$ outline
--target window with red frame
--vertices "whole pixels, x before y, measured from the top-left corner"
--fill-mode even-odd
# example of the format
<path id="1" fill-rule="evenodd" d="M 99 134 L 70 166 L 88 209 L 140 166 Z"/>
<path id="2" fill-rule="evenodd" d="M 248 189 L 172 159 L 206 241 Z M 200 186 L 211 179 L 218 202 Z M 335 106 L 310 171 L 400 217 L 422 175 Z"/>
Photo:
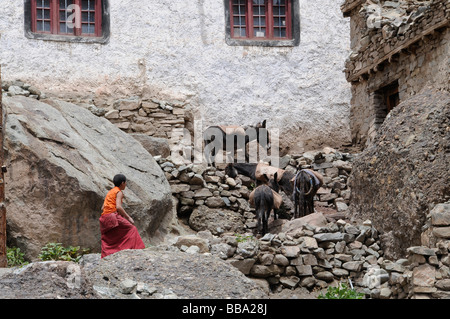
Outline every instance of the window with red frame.
<path id="1" fill-rule="evenodd" d="M 231 37 L 236 39 L 275 40 L 292 39 L 292 18 L 291 14 L 292 0 L 230 0 L 230 15 Z"/>
<path id="2" fill-rule="evenodd" d="M 102 11 L 101 0 L 31 0 L 31 31 L 36 33 L 64 35 L 100 37 L 102 34 Z"/>

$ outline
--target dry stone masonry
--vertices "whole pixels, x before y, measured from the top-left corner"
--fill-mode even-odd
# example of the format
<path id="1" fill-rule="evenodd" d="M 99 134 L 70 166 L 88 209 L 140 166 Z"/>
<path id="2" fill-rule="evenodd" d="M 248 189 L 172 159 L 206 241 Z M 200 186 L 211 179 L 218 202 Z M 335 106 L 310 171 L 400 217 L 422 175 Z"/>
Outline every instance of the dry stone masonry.
<path id="1" fill-rule="evenodd" d="M 225 233 L 215 237 L 209 230 L 199 232 L 195 235 L 180 236 L 172 244 L 189 255 L 199 253 L 215 255 L 231 264 L 264 287 L 267 292 L 272 291 L 279 292 L 283 289 L 292 289 L 303 287 L 310 290 L 323 289 L 341 282 L 351 283 L 356 290 L 365 294 L 366 298 L 383 299 L 399 299 L 450 298 L 450 219 L 450 203 L 438 204 L 430 213 L 428 227 L 423 236 L 425 245 L 407 248 L 407 257 L 393 261 L 385 259 L 379 238 L 379 233 L 368 219 L 361 226 L 340 219 L 329 223 L 322 213 L 315 213 L 288 223 L 277 233 L 269 233 L 257 240 L 252 234 Z"/>
<path id="2" fill-rule="evenodd" d="M 426 1 L 412 0 L 408 1 L 400 0 L 396 1 L 374 0 L 347 0 L 341 7 L 344 16 L 350 18 L 351 53 L 345 63 L 345 72 L 347 80 L 352 83 L 352 94 L 350 120 L 351 132 L 353 144 L 367 145 L 372 141 L 389 112 L 398 104 L 417 94 L 426 86 L 448 91 L 450 89 L 448 79 L 450 75 L 449 61 L 450 39 L 449 27 L 450 23 L 450 5 L 449 1 L 434 0 Z"/>
<path id="3" fill-rule="evenodd" d="M 357 4 L 362 5 L 359 14 L 366 25 L 360 25 L 360 37 L 358 45 L 352 48 L 353 51 L 346 63 L 346 74 L 348 79 L 353 81 L 363 74 L 368 73 L 385 60 L 390 60 L 394 54 L 398 53 L 401 49 L 406 47 L 426 36 L 432 36 L 434 31 L 438 31 L 447 26 L 449 22 L 450 10 L 450 3 L 445 1 L 360 1 L 347 1 L 343 8 L 344 14 L 346 14 Z"/>
<path id="4" fill-rule="evenodd" d="M 223 169 L 218 169 L 198 164 L 176 164 L 168 158 L 155 156 L 171 186 L 173 195 L 178 199 L 178 216 L 187 219 L 190 227 L 197 231 L 204 230 L 209 230 L 215 235 L 230 231 L 237 232 L 244 232 L 256 229 L 256 221 L 254 211 L 248 202 L 249 195 L 255 186 L 254 181 L 248 177 L 240 175 L 235 179 L 226 176 Z M 324 185 L 319 190 L 316 197 L 316 204 L 322 208 L 331 210 L 342 215 L 347 210 L 350 198 L 350 190 L 347 185 L 347 179 L 351 171 L 353 155 L 349 153 L 342 153 L 330 148 L 325 148 L 319 151 L 312 151 L 299 155 L 286 155 L 279 160 L 280 168 L 296 173 L 296 167 L 313 169 L 324 175 Z M 284 200 L 283 214 L 290 217 L 292 206 L 291 199 L 283 194 Z M 279 224 L 284 222 L 280 219 Z"/>
<path id="5" fill-rule="evenodd" d="M 158 138 L 163 138 L 167 139 L 171 137 L 171 132 L 175 129 L 183 129 L 190 124 L 192 116 L 190 110 L 190 106 L 185 102 L 177 100 L 172 100 L 168 101 L 155 99 L 145 96 L 134 96 L 115 99 L 111 101 L 87 99 L 73 98 L 68 97 L 63 99 L 81 106 L 89 110 L 95 115 L 105 118 L 127 133 L 137 133 Z M 2 83 L 2 92 L 8 96 L 14 96 L 19 95 L 42 100 L 49 98 L 44 92 L 33 86 L 20 80 L 6 81 Z"/>

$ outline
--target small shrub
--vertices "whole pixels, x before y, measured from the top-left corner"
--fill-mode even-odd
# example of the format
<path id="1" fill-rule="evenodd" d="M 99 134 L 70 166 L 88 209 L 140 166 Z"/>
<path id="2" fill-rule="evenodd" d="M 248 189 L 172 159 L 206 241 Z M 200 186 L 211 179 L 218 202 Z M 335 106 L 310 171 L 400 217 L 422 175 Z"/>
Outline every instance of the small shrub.
<path id="1" fill-rule="evenodd" d="M 39 257 L 42 261 L 55 260 L 55 261 L 59 260 L 68 261 L 78 262 L 81 257 L 90 251 L 87 249 L 81 249 L 79 246 L 75 247 L 71 246 L 67 247 L 68 248 L 63 247 L 61 243 L 49 243 L 44 246 L 41 250 Z"/>
<path id="2" fill-rule="evenodd" d="M 14 247 L 10 248 L 7 248 L 7 263 L 9 267 L 23 266 L 28 264 L 28 263 L 24 258 L 24 253 L 20 252 L 20 248 Z"/>
<path id="3" fill-rule="evenodd" d="M 324 295 L 322 294 L 318 296 L 318 299 L 363 299 L 364 295 L 364 294 L 356 292 L 354 289 L 351 289 L 345 284 L 340 283 L 337 287 L 328 287 L 327 293 Z"/>
<path id="4" fill-rule="evenodd" d="M 250 235 L 245 236 L 240 234 L 235 234 L 236 240 L 238 243 L 245 242 L 248 240 L 253 240 L 254 238 L 254 236 Z"/>

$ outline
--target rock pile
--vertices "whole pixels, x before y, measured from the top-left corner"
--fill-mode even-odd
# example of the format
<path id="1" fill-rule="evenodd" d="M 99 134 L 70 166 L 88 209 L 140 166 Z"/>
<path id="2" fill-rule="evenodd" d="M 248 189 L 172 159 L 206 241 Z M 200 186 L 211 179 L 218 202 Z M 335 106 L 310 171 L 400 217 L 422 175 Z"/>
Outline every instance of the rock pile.
<path id="1" fill-rule="evenodd" d="M 410 262 L 414 268 L 411 275 L 412 281 L 411 283 L 412 287 L 411 295 L 415 298 L 450 298 L 450 202 L 435 205 L 427 217 L 427 221 L 421 237 L 422 246 L 412 247 L 408 248 Z"/>
<path id="2" fill-rule="evenodd" d="M 19 95 L 37 99 L 45 98 L 46 97 L 44 93 L 43 93 L 37 88 L 31 85 L 20 80 L 15 80 L 17 81 L 6 81 L 2 82 L 2 93 L 6 94 L 8 96 L 14 96 Z"/>
<path id="3" fill-rule="evenodd" d="M 202 231 L 194 235 L 177 237 L 173 244 L 185 253 L 214 255 L 226 261 L 263 286 L 266 292 L 279 292 L 284 289 L 294 289 L 301 287 L 309 289 L 323 289 L 349 279 L 356 290 L 365 294 L 366 298 L 380 299 L 433 298 L 450 298 L 450 233 L 450 203 L 436 205 L 429 215 L 429 224 L 423 234 L 423 246 L 412 246 L 407 249 L 408 257 L 393 261 L 385 258 L 378 232 L 368 219 L 361 226 L 341 220 L 328 223 L 321 213 L 316 213 L 294 220 L 283 226 L 282 231 L 277 234 L 268 233 L 258 240 L 250 234 L 223 234 L 219 237 L 213 235 L 208 231 Z"/>
<path id="4" fill-rule="evenodd" d="M 220 237 L 216 237 L 208 231 L 203 231 L 195 235 L 179 237 L 174 245 L 188 253 L 208 253 L 216 255 L 230 263 L 247 276 L 256 279 L 265 286 L 266 290 L 278 291 L 282 289 L 294 289 L 298 287 L 304 287 L 311 290 L 315 288 L 325 288 L 339 281 L 345 281 L 350 277 L 357 284 L 362 281 L 364 271 L 383 261 L 383 252 L 380 247 L 377 230 L 368 221 L 361 226 L 353 225 L 342 220 L 335 222 L 328 223 L 321 213 L 315 213 L 308 216 L 289 222 L 297 225 L 284 225 L 284 231 L 277 234 L 268 233 L 258 240 L 250 234 L 224 234 Z M 303 218 L 306 223 L 300 223 Z"/>
<path id="5" fill-rule="evenodd" d="M 240 174 L 236 179 L 229 178 L 222 169 L 193 164 L 185 165 L 176 164 L 168 158 L 157 157 L 155 158 L 164 172 L 171 185 L 173 195 L 178 199 L 178 217 L 189 219 L 189 224 L 195 231 L 210 230 L 212 234 L 217 235 L 226 232 L 243 232 L 255 229 L 256 225 L 254 210 L 248 203 L 249 194 L 254 187 L 254 181 Z M 280 168 L 296 173 L 297 168 L 311 168 L 324 175 L 324 185 L 319 190 L 316 197 L 316 207 L 326 207 L 342 213 L 347 210 L 350 197 L 350 189 L 347 185 L 347 180 L 352 168 L 353 155 L 346 153 L 342 153 L 330 148 L 324 148 L 323 150 L 307 152 L 301 155 L 288 155 L 279 159 Z M 284 208 L 289 217 L 292 206 L 292 201 L 284 195 Z"/>

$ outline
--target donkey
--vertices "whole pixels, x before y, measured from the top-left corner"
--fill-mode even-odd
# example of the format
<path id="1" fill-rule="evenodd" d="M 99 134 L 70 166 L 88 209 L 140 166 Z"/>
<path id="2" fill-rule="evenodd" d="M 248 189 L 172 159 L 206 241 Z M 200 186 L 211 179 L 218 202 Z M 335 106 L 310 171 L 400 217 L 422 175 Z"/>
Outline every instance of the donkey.
<path id="1" fill-rule="evenodd" d="M 296 176 L 289 171 L 281 169 L 262 163 L 235 163 L 237 164 L 229 163 L 225 169 L 225 173 L 230 177 L 235 178 L 239 174 L 249 177 L 256 181 L 257 185 L 264 183 L 268 183 L 270 179 L 272 179 L 275 172 L 277 173 L 277 182 L 278 186 L 286 195 L 291 196 L 293 193 L 293 186 L 292 179 Z"/>
<path id="2" fill-rule="evenodd" d="M 302 217 L 310 214 L 314 212 L 314 197 L 319 189 L 323 184 L 323 176 L 318 173 L 308 169 L 303 169 L 298 172 L 293 180 L 294 196 L 294 218 Z"/>
<path id="3" fill-rule="evenodd" d="M 268 131 L 266 128 L 266 119 L 261 123 L 259 123 L 255 126 L 246 128 L 237 126 L 211 126 L 206 129 L 203 134 L 203 139 L 205 147 L 204 152 L 205 157 L 208 164 L 215 167 L 215 157 L 218 152 L 223 151 L 230 151 L 231 146 L 233 146 L 233 159 L 234 157 L 234 153 L 239 149 L 244 150 L 245 162 L 249 162 L 249 156 L 246 149 L 249 142 L 256 140 L 266 151 L 270 148 L 270 139 Z"/>
<path id="4" fill-rule="evenodd" d="M 257 232 L 261 233 L 264 237 L 268 230 L 268 220 L 270 216 L 271 211 L 274 210 L 274 219 L 277 219 L 277 210 L 280 206 L 282 202 L 281 196 L 266 184 L 264 184 L 259 186 L 250 194 L 249 199 L 250 204 L 255 206 L 255 208 L 257 219 Z M 275 180 L 276 182 L 277 177 L 275 172 Z M 275 186 L 276 188 L 276 183 L 275 181 Z"/>

